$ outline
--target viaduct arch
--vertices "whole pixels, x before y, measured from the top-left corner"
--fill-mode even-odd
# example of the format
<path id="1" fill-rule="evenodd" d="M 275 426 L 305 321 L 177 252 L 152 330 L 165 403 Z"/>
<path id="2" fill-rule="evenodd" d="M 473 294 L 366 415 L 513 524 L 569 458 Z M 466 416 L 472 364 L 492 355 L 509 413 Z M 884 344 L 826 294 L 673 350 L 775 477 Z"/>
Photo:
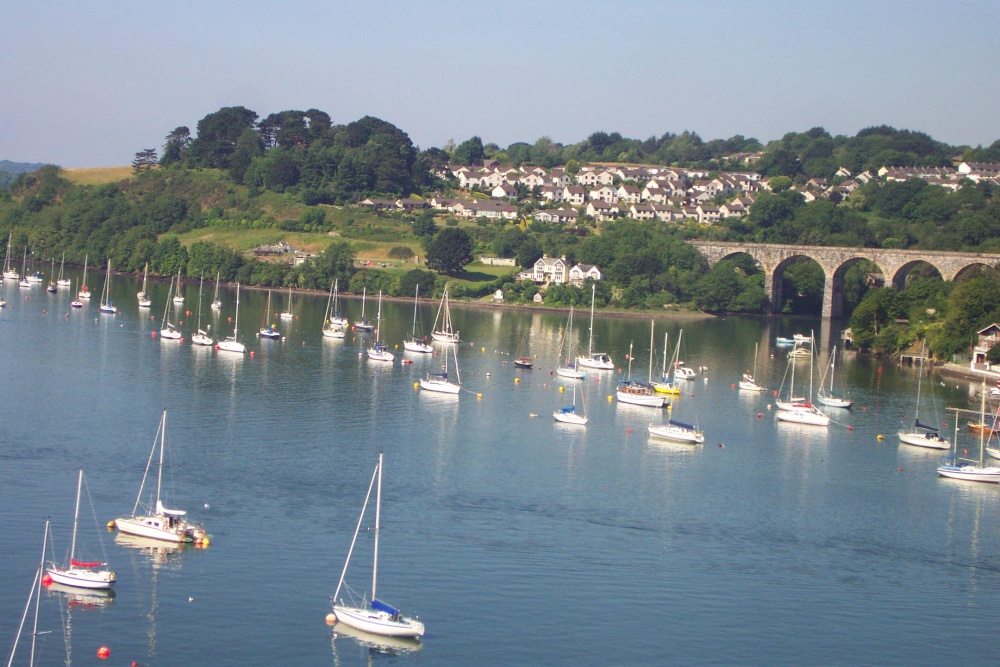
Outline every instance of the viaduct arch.
<path id="1" fill-rule="evenodd" d="M 1000 260 L 1000 255 L 937 251 L 790 245 L 691 240 L 690 244 L 699 250 L 711 266 L 721 260 L 736 254 L 745 253 L 758 262 L 765 273 L 765 286 L 772 313 L 779 313 L 783 302 L 781 293 L 783 269 L 798 258 L 807 258 L 816 261 L 824 271 L 825 278 L 822 317 L 837 318 L 843 316 L 844 300 L 844 274 L 849 267 L 861 260 L 869 260 L 880 268 L 888 284 L 900 289 L 909 271 L 918 263 L 925 262 L 936 268 L 943 280 L 954 280 L 958 275 L 975 266 L 995 266 Z"/>

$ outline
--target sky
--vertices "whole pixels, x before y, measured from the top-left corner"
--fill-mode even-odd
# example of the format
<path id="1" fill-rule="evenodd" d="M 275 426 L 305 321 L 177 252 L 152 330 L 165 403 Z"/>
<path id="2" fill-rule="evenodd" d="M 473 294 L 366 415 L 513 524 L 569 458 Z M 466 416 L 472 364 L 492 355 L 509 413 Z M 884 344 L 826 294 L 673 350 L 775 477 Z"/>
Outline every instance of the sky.
<path id="1" fill-rule="evenodd" d="M 849 137 L 865 127 L 883 124 L 923 132 L 952 145 L 988 145 L 1000 138 L 1000 75 L 996 67 L 1000 1 L 829 2 L 510 1 L 504 2 L 286 0 L 282 2 L 181 0 L 133 2 L 70 0 L 6 0 L 0 18 L 0 160 L 54 163 L 68 168 L 125 165 L 143 148 L 161 149 L 166 135 L 180 125 L 195 131 L 200 118 L 225 106 L 244 106 L 263 116 L 284 110 L 318 108 L 343 124 L 371 115 L 399 126 L 420 149 L 475 137 L 503 146 L 545 138 L 571 145 L 601 130 L 640 139 L 689 130 L 707 140 L 742 135 L 766 142 L 818 126 Z"/>

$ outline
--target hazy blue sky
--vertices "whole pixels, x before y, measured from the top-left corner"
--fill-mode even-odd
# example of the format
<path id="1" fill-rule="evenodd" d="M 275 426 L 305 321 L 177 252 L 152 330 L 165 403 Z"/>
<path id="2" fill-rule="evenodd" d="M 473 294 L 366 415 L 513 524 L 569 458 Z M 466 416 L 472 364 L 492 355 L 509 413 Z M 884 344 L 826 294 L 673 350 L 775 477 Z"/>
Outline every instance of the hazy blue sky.
<path id="1" fill-rule="evenodd" d="M 262 115 L 289 109 L 321 108 L 339 124 L 371 114 L 397 125 L 422 149 L 475 136 L 502 145 L 545 137 L 572 144 L 599 130 L 640 138 L 691 129 L 707 140 L 740 134 L 766 141 L 821 125 L 833 134 L 849 134 L 876 123 L 922 131 L 951 144 L 987 145 L 1000 138 L 1000 77 L 996 64 L 1000 39 L 1000 2 L 619 2 L 341 2 L 318 0 L 264 3 L 251 1 L 91 2 L 76 0 L 6 0 L 0 13 L 0 159 L 55 163 L 69 167 L 126 165 L 142 147 L 162 147 L 164 135 L 183 124 L 195 131 L 198 119 L 224 106 L 243 105 Z"/>

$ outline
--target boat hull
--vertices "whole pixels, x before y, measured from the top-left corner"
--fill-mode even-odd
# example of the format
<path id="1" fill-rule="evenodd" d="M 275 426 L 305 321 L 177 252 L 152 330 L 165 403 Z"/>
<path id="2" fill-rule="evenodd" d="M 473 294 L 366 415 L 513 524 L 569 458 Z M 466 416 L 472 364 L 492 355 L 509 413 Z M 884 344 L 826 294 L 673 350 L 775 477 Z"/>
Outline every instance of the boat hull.
<path id="1" fill-rule="evenodd" d="M 238 341 L 232 340 L 226 340 L 218 342 L 217 349 L 221 351 L 240 353 L 245 353 L 246 349 L 245 345 Z"/>
<path id="2" fill-rule="evenodd" d="M 817 401 L 824 406 L 837 408 L 848 409 L 853 405 L 853 401 L 834 397 L 818 396 Z"/>
<path id="3" fill-rule="evenodd" d="M 182 337 L 182 333 L 174 329 L 162 329 L 160 332 L 160 336 L 162 339 L 173 340 L 180 340 Z"/>
<path id="4" fill-rule="evenodd" d="M 385 350 L 369 349 L 367 353 L 369 360 L 381 362 L 392 362 L 396 358 L 394 354 Z"/>
<path id="5" fill-rule="evenodd" d="M 945 465 L 939 466 L 937 470 L 939 476 L 967 481 L 981 482 L 986 483 L 1000 483 L 1000 467 L 983 467 L 971 465 L 950 465 Z"/>
<path id="6" fill-rule="evenodd" d="M 453 333 L 436 331 L 432 333 L 432 338 L 434 341 L 446 343 L 456 343 L 460 342 L 459 333 Z"/>
<path id="7" fill-rule="evenodd" d="M 67 586 L 98 590 L 106 590 L 112 588 L 116 582 L 116 573 L 106 570 L 94 570 L 83 568 L 71 567 L 63 569 L 54 566 L 47 569 L 47 572 L 54 582 Z"/>
<path id="8" fill-rule="evenodd" d="M 322 333 L 324 337 L 329 338 L 341 339 L 345 338 L 345 332 L 343 328 L 323 328 Z"/>
<path id="9" fill-rule="evenodd" d="M 165 517 L 152 516 L 150 517 L 120 518 L 115 520 L 116 528 L 124 534 L 167 542 L 176 543 L 188 542 L 204 537 L 204 531 L 194 526 L 190 526 L 183 522 L 172 524 Z"/>
<path id="10" fill-rule="evenodd" d="M 824 427 L 830 424 L 830 417 L 818 412 L 807 410 L 779 410 L 776 416 L 778 420 L 786 422 L 807 425 Z"/>
<path id="11" fill-rule="evenodd" d="M 898 437 L 900 442 L 914 446 L 942 450 L 946 450 L 951 448 L 951 443 L 947 440 L 935 434 L 920 432 L 910 432 L 898 431 Z"/>
<path id="12" fill-rule="evenodd" d="M 427 354 L 429 353 L 433 353 L 434 349 L 432 346 L 422 341 L 412 340 L 404 341 L 404 350 L 407 351 Z"/>
<path id="13" fill-rule="evenodd" d="M 666 400 L 663 395 L 649 394 L 637 394 L 619 390 L 617 392 L 617 399 L 619 402 L 646 407 L 660 408 L 664 407 Z"/>
<path id="14" fill-rule="evenodd" d="M 458 394 L 460 391 L 460 386 L 446 381 L 422 378 L 419 381 L 420 388 L 427 391 L 450 394 Z"/>
<path id="15" fill-rule="evenodd" d="M 657 393 L 668 395 L 679 395 L 682 393 L 680 388 L 675 386 L 672 382 L 652 382 L 651 385 Z"/>
<path id="16" fill-rule="evenodd" d="M 703 444 L 705 440 L 703 432 L 667 425 L 659 425 L 649 424 L 648 429 L 649 435 L 677 442 L 693 444 Z"/>
<path id="17" fill-rule="evenodd" d="M 587 417 L 576 414 L 575 411 L 565 412 L 558 410 L 552 413 L 555 421 L 566 424 L 570 424 L 583 426 L 587 424 L 589 420 Z"/>
<path id="18" fill-rule="evenodd" d="M 595 353 L 589 357 L 577 357 L 576 364 L 579 367 L 588 368 L 598 370 L 615 370 L 615 366 L 613 361 L 607 354 L 599 353 Z"/>
<path id="19" fill-rule="evenodd" d="M 334 605 L 333 609 L 338 622 L 361 631 L 381 636 L 418 638 L 423 636 L 425 630 L 423 622 L 404 617 L 395 617 L 385 612 L 362 608 L 356 608 L 339 605 Z"/>
<path id="20" fill-rule="evenodd" d="M 754 392 L 762 392 L 766 391 L 766 388 L 759 386 L 755 382 L 751 382 L 744 380 L 740 381 L 738 385 L 740 390 Z"/>
<path id="21" fill-rule="evenodd" d="M 213 346 L 215 342 L 212 338 L 206 335 L 200 334 L 194 334 L 191 339 L 192 345 L 205 346 Z"/>
<path id="22" fill-rule="evenodd" d="M 556 373 L 561 377 L 569 379 L 584 379 L 586 376 L 586 374 L 573 368 L 564 368 L 566 367 L 557 369 Z"/>

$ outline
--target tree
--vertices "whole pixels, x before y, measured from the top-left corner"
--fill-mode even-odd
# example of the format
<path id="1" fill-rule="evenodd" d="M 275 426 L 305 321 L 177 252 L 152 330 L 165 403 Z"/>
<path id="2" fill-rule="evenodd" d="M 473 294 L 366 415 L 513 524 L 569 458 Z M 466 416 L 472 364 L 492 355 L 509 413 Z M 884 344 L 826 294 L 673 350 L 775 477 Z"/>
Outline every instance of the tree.
<path id="1" fill-rule="evenodd" d="M 448 275 L 453 275 L 461 270 L 472 261 L 472 240 L 466 231 L 458 227 L 441 229 L 425 247 L 426 253 L 426 263 L 429 268 Z"/>
<path id="2" fill-rule="evenodd" d="M 143 171 L 147 171 L 153 168 L 158 162 L 156 150 L 152 148 L 146 148 L 136 153 L 132 163 L 133 173 L 138 174 Z"/>
<path id="3" fill-rule="evenodd" d="M 452 156 L 452 160 L 455 164 L 471 166 L 476 162 L 481 160 L 485 157 L 484 147 L 481 138 L 477 136 L 473 137 L 465 141 L 456 148 Z"/>
<path id="4" fill-rule="evenodd" d="M 434 221 L 433 213 L 429 211 L 423 211 L 417 215 L 413 222 L 412 230 L 415 235 L 420 238 L 433 236 L 437 232 L 437 227 Z"/>
<path id="5" fill-rule="evenodd" d="M 316 262 L 316 267 L 320 274 L 327 279 L 327 290 L 336 278 L 342 286 L 348 284 L 354 271 L 355 255 L 349 243 L 343 242 L 337 242 L 330 245 L 320 256 Z"/>
<path id="6" fill-rule="evenodd" d="M 420 293 L 426 297 L 432 296 L 434 289 L 436 279 L 436 275 L 432 272 L 419 269 L 413 269 L 399 277 L 399 296 L 414 294 L 417 287 L 419 284 Z"/>
<path id="7" fill-rule="evenodd" d="M 179 126 L 166 136 L 163 153 L 160 162 L 161 166 L 167 166 L 182 161 L 191 142 L 191 138 L 189 128 L 185 126 Z"/>
<path id="8" fill-rule="evenodd" d="M 230 158 L 236 150 L 237 143 L 245 130 L 254 130 L 258 114 L 241 106 L 223 108 L 216 112 L 207 115 L 197 123 L 198 136 L 190 145 L 189 156 L 195 166 L 227 169 L 230 165 Z"/>

